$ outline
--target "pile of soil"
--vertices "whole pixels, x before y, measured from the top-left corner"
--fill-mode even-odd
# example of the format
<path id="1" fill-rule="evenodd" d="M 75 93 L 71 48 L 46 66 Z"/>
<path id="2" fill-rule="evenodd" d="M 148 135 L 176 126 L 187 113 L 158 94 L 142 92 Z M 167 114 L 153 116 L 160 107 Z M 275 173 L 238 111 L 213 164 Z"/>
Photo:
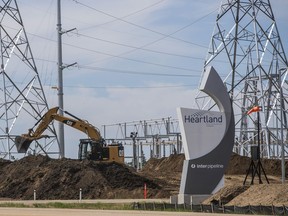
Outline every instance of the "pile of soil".
<path id="1" fill-rule="evenodd" d="M 252 185 L 252 173 L 248 172 L 251 162 L 251 158 L 237 155 L 234 152 L 231 156 L 228 167 L 225 173 L 225 186 L 219 191 L 208 199 L 203 202 L 203 204 L 210 204 L 211 202 L 218 203 L 222 205 L 234 206 L 244 206 L 253 205 L 257 206 L 262 205 L 273 206 L 279 206 L 288 205 L 288 183 L 282 184 L 281 161 L 276 159 L 262 159 L 260 160 L 267 178 L 267 180 L 263 172 L 261 174 L 261 184 L 259 178 L 256 174 Z M 285 173 L 287 179 L 288 167 L 288 163 L 286 160 L 286 169 Z M 247 178 L 244 186 L 243 185 L 245 178 Z"/>
<path id="2" fill-rule="evenodd" d="M 249 157 L 241 156 L 235 153 L 232 153 L 227 169 L 225 173 L 225 174 L 229 175 L 233 175 L 246 174 L 248 169 L 251 162 L 251 158 Z M 267 175 L 280 176 L 281 174 L 281 160 L 275 159 L 261 159 L 261 163 L 264 169 L 264 170 Z M 286 160 L 286 174 L 288 170 L 287 164 L 288 166 L 288 162 Z"/>
<path id="3" fill-rule="evenodd" d="M 184 154 L 173 154 L 168 157 L 164 157 L 160 159 L 153 158 L 149 159 L 140 173 L 141 175 L 146 176 L 153 179 L 161 186 L 163 193 L 164 194 L 168 194 L 166 198 L 170 198 L 170 196 L 178 194 L 180 185 L 181 177 L 182 172 L 183 162 L 185 158 Z"/>
<path id="4" fill-rule="evenodd" d="M 143 186 L 145 182 L 149 190 L 148 197 L 159 197 L 163 196 L 159 185 L 152 180 L 143 176 L 139 175 L 124 164 L 89 161 L 87 160 L 83 161 L 67 159 L 53 159 L 41 155 L 37 156 L 29 156 L 17 161 L 12 162 L 0 160 L 0 197 L 4 198 L 21 199 L 33 199 L 34 189 L 37 194 L 37 199 L 78 199 L 80 187 L 82 190 L 82 194 L 84 199 L 109 198 L 143 198 Z"/>
<path id="5" fill-rule="evenodd" d="M 261 163 L 266 174 L 269 184 L 267 182 L 265 177 L 262 172 L 261 179 L 263 184 L 259 184 L 259 180 L 258 176 L 255 176 L 253 185 L 251 185 L 252 177 L 252 173 L 247 173 L 248 170 L 251 163 L 251 158 L 232 153 L 228 166 L 225 173 L 225 187 L 202 203 L 205 204 L 217 203 L 223 205 L 234 205 L 238 206 L 257 205 L 273 205 L 277 206 L 288 205 L 288 184 L 281 184 L 281 161 L 274 159 L 261 159 Z M 156 159 L 150 159 L 142 172 L 147 176 L 154 176 L 154 179 L 160 179 L 165 182 L 160 185 L 167 186 L 175 186 L 175 191 L 171 190 L 171 194 L 178 194 L 180 185 L 183 162 L 185 158 L 183 154 L 181 155 L 172 155 L 168 158 Z M 288 172 L 288 163 L 286 160 L 286 175 Z M 243 185 L 246 174 L 247 176 L 245 185 Z"/>
<path id="6" fill-rule="evenodd" d="M 82 190 L 83 199 L 143 198 L 143 187 L 146 182 L 148 190 L 148 198 L 170 198 L 170 196 L 178 194 L 180 185 L 183 162 L 185 158 L 183 154 L 179 154 L 159 159 L 152 158 L 147 162 L 142 171 L 138 172 L 131 168 L 123 164 L 91 161 L 86 160 L 82 161 L 69 159 L 53 159 L 43 156 L 29 156 L 17 161 L 12 162 L 0 159 L 0 198 L 23 199 L 33 199 L 34 189 L 37 194 L 37 199 L 78 199 L 80 187 Z M 259 184 L 257 175 L 252 186 L 251 183 L 251 175 L 246 175 L 252 159 L 238 155 L 233 153 L 230 160 L 225 175 L 225 186 L 219 191 L 208 199 L 203 202 L 203 204 L 218 203 L 224 205 L 235 205 L 239 206 L 254 205 L 275 205 L 277 206 L 288 205 L 288 184 L 281 184 L 281 160 L 265 159 L 261 160 L 262 164 L 270 183 L 268 184 L 262 173 L 262 178 L 263 184 Z M 247 183 L 243 185 L 244 177 L 247 177 Z M 286 173 L 288 173 L 288 164 L 286 161 Z"/>

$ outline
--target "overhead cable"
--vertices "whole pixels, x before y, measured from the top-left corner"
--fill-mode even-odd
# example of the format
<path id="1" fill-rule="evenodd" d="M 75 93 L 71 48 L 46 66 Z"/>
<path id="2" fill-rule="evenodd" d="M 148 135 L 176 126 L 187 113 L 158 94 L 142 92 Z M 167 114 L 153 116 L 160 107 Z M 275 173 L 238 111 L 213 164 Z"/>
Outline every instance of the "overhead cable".
<path id="1" fill-rule="evenodd" d="M 78 4 L 84 7 L 88 8 L 97 12 L 113 18 L 126 23 L 134 26 L 151 32 L 156 34 L 164 36 L 165 38 L 168 37 L 175 40 L 190 44 L 196 46 L 201 47 L 207 49 L 207 46 L 200 45 L 192 42 L 188 41 L 175 37 L 171 36 L 176 33 L 173 33 L 168 35 L 154 30 L 148 28 L 137 24 L 133 23 L 121 18 L 115 16 L 106 12 L 99 10 L 94 7 L 88 5 L 80 2 L 77 0 L 71 0 Z M 189 24 L 188 26 L 181 28 L 181 30 L 190 26 Z M 212 11 L 214 12 L 208 13 L 210 14 L 215 12 L 216 10 Z M 176 31 L 179 32 L 179 30 Z"/>
<path id="2" fill-rule="evenodd" d="M 160 73 L 142 72 L 132 71 L 126 70 L 112 69 L 97 67 L 90 66 L 78 65 L 78 68 L 80 68 L 92 70 L 102 71 L 116 73 L 130 74 L 135 75 L 155 76 L 159 76 L 174 77 L 200 77 L 200 72 L 202 71 L 198 71 L 199 74 L 198 75 L 188 74 L 178 74 Z"/>
<path id="3" fill-rule="evenodd" d="M 159 1 L 150 5 L 139 10 L 133 12 L 122 17 L 120 18 L 122 19 L 132 16 L 141 12 L 157 5 L 167 0 L 162 0 L 160 1 Z M 97 27 L 111 23 L 120 20 L 117 18 L 100 24 L 94 25 L 86 28 L 78 29 L 82 31 L 83 30 L 89 29 L 92 28 Z"/>

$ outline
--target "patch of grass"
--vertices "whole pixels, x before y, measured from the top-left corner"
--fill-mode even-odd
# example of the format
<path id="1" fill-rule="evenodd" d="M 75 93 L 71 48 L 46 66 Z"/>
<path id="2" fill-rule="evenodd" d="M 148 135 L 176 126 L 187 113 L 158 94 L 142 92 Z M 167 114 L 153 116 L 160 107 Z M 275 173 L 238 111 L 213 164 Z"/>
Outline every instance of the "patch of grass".
<path id="1" fill-rule="evenodd" d="M 35 203 L 34 202 L 33 207 L 38 208 L 58 208 L 77 209 L 92 209 L 111 210 L 133 210 L 133 206 L 132 204 L 110 203 L 68 203 L 56 202 L 52 202 L 50 203 Z"/>
<path id="2" fill-rule="evenodd" d="M 32 206 L 26 205 L 23 203 L 16 203 L 10 202 L 12 203 L 6 202 L 8 203 L 2 203 L 1 202 L 0 207 L 9 207 L 13 208 L 11 207 L 16 208 L 28 208 Z"/>
<path id="3" fill-rule="evenodd" d="M 30 207 L 35 208 L 44 208 L 77 209 L 85 209 L 106 210 L 132 210 L 161 211 L 179 211 L 177 212 L 182 211 L 186 212 L 187 211 L 192 211 L 188 209 L 175 208 L 175 205 L 168 204 L 162 203 L 148 203 L 144 202 L 136 203 L 99 203 L 101 202 L 95 203 L 76 202 L 68 203 L 63 202 L 59 202 L 35 203 L 31 204 L 17 203 L 10 202 L 0 204 L 0 207 L 5 207 L 26 208 Z"/>

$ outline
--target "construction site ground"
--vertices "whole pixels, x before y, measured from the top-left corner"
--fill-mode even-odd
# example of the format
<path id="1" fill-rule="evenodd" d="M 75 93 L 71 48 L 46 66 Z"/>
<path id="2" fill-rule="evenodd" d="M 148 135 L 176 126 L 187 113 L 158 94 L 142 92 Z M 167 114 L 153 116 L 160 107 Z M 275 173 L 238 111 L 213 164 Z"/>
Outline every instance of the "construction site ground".
<path id="1" fill-rule="evenodd" d="M 161 199 L 168 200 L 170 196 L 178 194 L 179 190 L 184 155 L 172 155 L 168 157 L 160 159 L 150 159 L 140 172 L 121 164 L 90 161 L 83 161 L 68 159 L 54 159 L 44 156 L 28 156 L 13 162 L 5 160 L 0 160 L 0 196 L 2 201 L 13 200 L 33 200 L 36 192 L 37 200 L 78 200 L 80 188 L 84 200 L 110 199 L 143 199 L 143 193 L 144 183 L 147 187 L 147 199 Z M 255 205 L 263 205 L 288 206 L 288 185 L 281 182 L 281 160 L 265 159 L 261 160 L 263 166 L 268 178 L 270 184 L 267 183 L 263 173 L 262 178 L 263 184 L 259 184 L 259 179 L 256 175 L 253 186 L 251 183 L 251 176 L 249 174 L 245 185 L 243 183 L 245 177 L 251 161 L 250 158 L 232 154 L 225 176 L 225 187 L 202 203 L 209 204 L 213 201 L 220 202 L 225 205 L 234 205 L 238 206 Z M 286 162 L 286 173 L 288 171 Z"/>

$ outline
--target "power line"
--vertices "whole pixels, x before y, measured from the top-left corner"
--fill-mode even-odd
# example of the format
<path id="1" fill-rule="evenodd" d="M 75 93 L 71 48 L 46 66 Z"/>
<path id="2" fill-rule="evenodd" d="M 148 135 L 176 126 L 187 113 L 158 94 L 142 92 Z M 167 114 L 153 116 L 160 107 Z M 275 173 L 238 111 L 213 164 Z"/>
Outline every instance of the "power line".
<path id="1" fill-rule="evenodd" d="M 172 88 L 176 88 L 191 87 L 195 87 L 198 85 L 172 85 L 154 86 L 88 86 L 70 85 L 64 85 L 64 88 L 73 88 L 90 89 L 109 89 L 130 89 L 131 88 L 136 89 L 155 89 Z M 53 86 L 49 85 L 43 85 L 46 87 L 52 87 L 53 89 Z"/>
<path id="2" fill-rule="evenodd" d="M 155 66 L 162 67 L 170 68 L 179 70 L 190 71 L 194 71 L 196 70 L 168 65 L 165 65 L 157 63 L 147 62 L 148 61 L 139 60 L 123 57 L 119 55 L 113 55 L 111 54 L 93 50 L 66 43 L 62 43 L 65 45 L 70 46 L 75 48 L 92 52 L 100 54 L 109 56 L 123 59 L 136 62 L 153 65 Z M 91 38 L 97 40 L 101 40 L 101 41 L 109 43 L 128 47 L 132 48 L 136 50 L 142 50 L 155 53 L 168 55 L 186 58 L 201 60 L 203 58 L 192 57 L 176 54 L 159 51 L 152 50 L 141 47 L 137 47 L 125 44 L 115 42 L 97 38 L 95 37 L 89 36 L 82 34 L 77 34 L 84 37 Z M 212 13 L 212 12 L 189 24 L 174 32 L 173 34 L 180 31 L 197 22 Z M 34 34 L 30 34 L 43 39 L 51 41 L 56 42 L 56 41 L 50 39 Z M 161 4 L 162 1 L 157 2 Z M 155 41 L 151 43 L 149 44 L 155 43 Z M 76 1 L 76 3 L 80 3 L 78 2 Z M 157 4 L 156 2 L 154 5 Z M 198 71 L 196 71 L 196 72 L 200 72 Z M 129 15 L 125 16 L 126 17 Z"/>
<path id="3" fill-rule="evenodd" d="M 180 70 L 187 71 L 196 71 L 188 68 L 183 68 L 170 65 L 164 65 L 162 64 L 149 62 L 141 60 L 133 59 L 125 57 L 119 56 L 120 55 L 115 55 L 108 53 L 103 52 L 90 49 L 81 47 L 74 45 L 66 43 L 61 43 L 63 44 L 72 47 L 87 51 L 104 55 L 126 60 L 140 63 L 152 65 L 160 67 L 164 67 L 167 68 Z M 199 72 L 198 70 L 197 72 Z"/>
<path id="4" fill-rule="evenodd" d="M 193 25 L 203 19 L 207 17 L 219 9 L 216 9 L 206 14 L 198 19 L 179 29 L 167 35 L 163 34 L 165 36 L 153 41 L 148 43 L 140 47 L 135 47 L 118 43 L 109 41 L 111 42 L 111 43 L 124 46 L 127 46 L 131 48 L 134 48 L 134 50 L 131 50 L 127 52 L 122 53 L 121 56 L 122 56 L 135 51 L 138 50 L 142 50 L 157 53 L 176 56 L 180 57 L 184 57 L 189 58 L 188 56 L 179 55 L 175 54 L 167 53 L 159 51 L 156 51 L 150 50 L 146 48 L 145 47 L 149 46 L 163 40 L 168 37 L 170 37 L 175 34 Z M 190 57 L 191 59 L 195 59 L 202 60 L 202 58 Z M 198 44 L 200 48 L 201 47 L 207 49 L 209 48 Z M 118 18 L 114 20 L 123 20 L 123 16 L 122 18 Z M 108 42 L 107 40 L 103 40 L 101 41 Z M 195 43 L 191 43 L 194 45 L 195 45 Z M 74 1 L 75 3 L 75 0 L 71 0 Z M 97 10 L 96 8 L 95 10 Z M 119 54 L 118 56 L 120 56 Z M 77 4 L 77 1 L 76 2 Z"/>
<path id="5" fill-rule="evenodd" d="M 215 12 L 217 10 L 215 10 L 213 11 L 191 23 L 173 32 L 168 35 L 165 35 L 165 36 L 158 39 L 154 41 L 148 43 L 142 46 L 137 48 L 137 49 L 122 53 L 121 55 L 125 55 L 129 53 L 133 52 L 140 49 L 141 50 L 145 50 L 145 47 L 149 46 L 165 39 L 170 36 L 187 28 L 201 20 L 206 17 Z M 201 45 L 198 46 L 203 47 L 206 49 L 208 49 L 208 47 L 205 47 Z M 200 59 L 202 58 L 198 58 L 196 59 Z"/>
<path id="6" fill-rule="evenodd" d="M 138 47 L 129 45 L 101 39 L 94 37 L 78 33 L 78 35 L 92 39 L 98 40 L 100 41 L 123 46 L 135 49 L 134 51 L 137 50 L 141 50 L 161 54 L 180 57 L 193 59 L 202 60 L 202 58 L 196 57 L 189 57 L 189 56 L 170 53 L 160 51 L 152 50 L 144 48 L 145 47 L 152 44 L 164 39 L 165 38 L 162 38 L 156 41 L 154 41 L 141 47 Z M 156 66 L 170 68 L 180 70 L 191 71 L 191 69 L 184 68 L 172 66 L 170 65 L 165 65 L 157 63 L 147 62 L 148 61 L 139 60 L 123 57 L 120 56 L 122 55 L 133 52 L 133 51 L 126 52 L 119 55 L 114 55 L 107 53 L 93 50 L 81 47 L 66 43 L 62 44 L 83 50 L 84 50 L 96 53 L 113 57 L 120 58 L 127 60 L 146 64 L 150 64 Z M 170 34 L 171 35 L 176 33 L 190 26 L 204 18 L 214 12 L 215 11 L 213 11 L 186 26 L 185 26 Z M 55 42 L 57 41 L 55 41 L 44 37 L 38 36 L 40 35 L 30 34 L 32 35 L 43 38 L 43 39 L 48 40 Z M 160 1 L 156 3 L 147 7 L 146 8 L 148 8 L 160 3 L 164 1 Z M 137 14 L 137 11 L 135 12 L 133 13 L 125 16 L 123 17 L 127 17 L 133 14 Z M 71 0 L 79 4 L 84 5 L 86 5 L 77 1 Z M 138 11 L 143 11 L 145 8 L 144 8 Z M 116 17 L 115 17 L 118 21 L 120 19 Z M 166 36 L 164 37 L 168 37 L 169 35 L 164 35 Z M 93 8 L 96 10 L 98 9 Z"/>
<path id="7" fill-rule="evenodd" d="M 198 75 L 186 74 L 177 74 L 159 73 L 141 72 L 131 71 L 127 70 L 111 69 L 98 67 L 90 66 L 78 65 L 79 68 L 83 68 L 85 69 L 101 71 L 117 73 L 129 74 L 136 75 L 156 76 L 176 77 L 200 77 L 200 75 L 201 71 L 197 71 L 200 73 Z"/>
<path id="8" fill-rule="evenodd" d="M 160 67 L 162 67 L 174 69 L 186 71 L 193 71 L 200 72 L 192 69 L 184 68 L 168 65 L 164 65 L 162 64 L 149 62 L 141 60 L 133 59 L 125 57 L 121 57 L 120 55 L 115 55 L 108 53 L 103 52 L 90 49 L 82 47 L 81 47 L 67 43 L 62 42 L 64 43 L 61 44 L 68 46 L 83 50 L 108 56 L 118 58 L 135 62 L 152 65 Z M 52 39 L 44 37 L 45 36 L 41 36 L 31 33 L 27 33 L 27 34 L 49 41 L 57 43 L 56 42 L 56 41 Z M 49 61 L 48 59 L 47 61 Z"/>
<path id="9" fill-rule="evenodd" d="M 105 68 L 93 66 L 78 65 L 74 67 L 76 67 L 80 69 L 86 69 L 90 70 L 101 71 L 124 74 L 140 75 L 149 76 L 156 76 L 175 77 L 200 77 L 201 71 L 196 71 L 200 74 L 196 75 L 190 74 L 178 74 L 160 73 L 142 72 L 137 71 L 123 70 L 109 68 Z M 52 63 L 56 63 L 56 61 L 52 61 L 39 58 L 34 58 L 35 60 L 46 61 Z"/>
<path id="10" fill-rule="evenodd" d="M 159 1 L 150 5 L 139 10 L 133 12 L 122 17 L 120 18 L 123 19 L 129 17 L 141 12 L 157 5 L 167 0 L 162 0 L 160 1 Z M 92 28 L 97 27 L 108 24 L 113 22 L 118 21 L 118 18 L 110 21 L 95 25 L 85 28 L 80 29 L 80 30 L 84 30 Z"/>
<path id="11" fill-rule="evenodd" d="M 187 58 L 192 59 L 203 60 L 203 58 L 197 57 L 195 57 L 184 55 L 172 53 L 169 53 L 161 51 L 148 49 L 141 46 L 142 47 L 138 47 L 126 44 L 110 41 L 108 40 L 95 37 L 83 34 L 76 32 L 78 33 L 70 32 L 78 36 L 80 36 L 99 41 L 108 43 L 117 45 L 122 46 L 139 50 L 150 52 L 161 54 L 172 56 Z M 151 45 L 151 43 L 148 44 Z"/>
<path id="12" fill-rule="evenodd" d="M 77 0 L 71 0 L 78 4 L 82 5 L 84 7 L 88 8 L 97 12 L 113 18 L 117 20 L 121 21 L 134 26 L 151 32 L 165 37 L 165 38 L 168 37 L 175 40 L 190 44 L 191 45 L 192 45 L 207 49 L 209 47 L 201 45 L 188 41 L 178 38 L 171 36 L 175 33 L 169 35 L 156 31 L 140 25 L 133 23 L 123 19 L 110 14 L 103 11 L 97 9 L 93 7 L 83 3 L 81 3 Z M 184 27 L 180 30 L 182 30 L 187 27 Z M 212 11 L 215 12 L 216 10 Z"/>

